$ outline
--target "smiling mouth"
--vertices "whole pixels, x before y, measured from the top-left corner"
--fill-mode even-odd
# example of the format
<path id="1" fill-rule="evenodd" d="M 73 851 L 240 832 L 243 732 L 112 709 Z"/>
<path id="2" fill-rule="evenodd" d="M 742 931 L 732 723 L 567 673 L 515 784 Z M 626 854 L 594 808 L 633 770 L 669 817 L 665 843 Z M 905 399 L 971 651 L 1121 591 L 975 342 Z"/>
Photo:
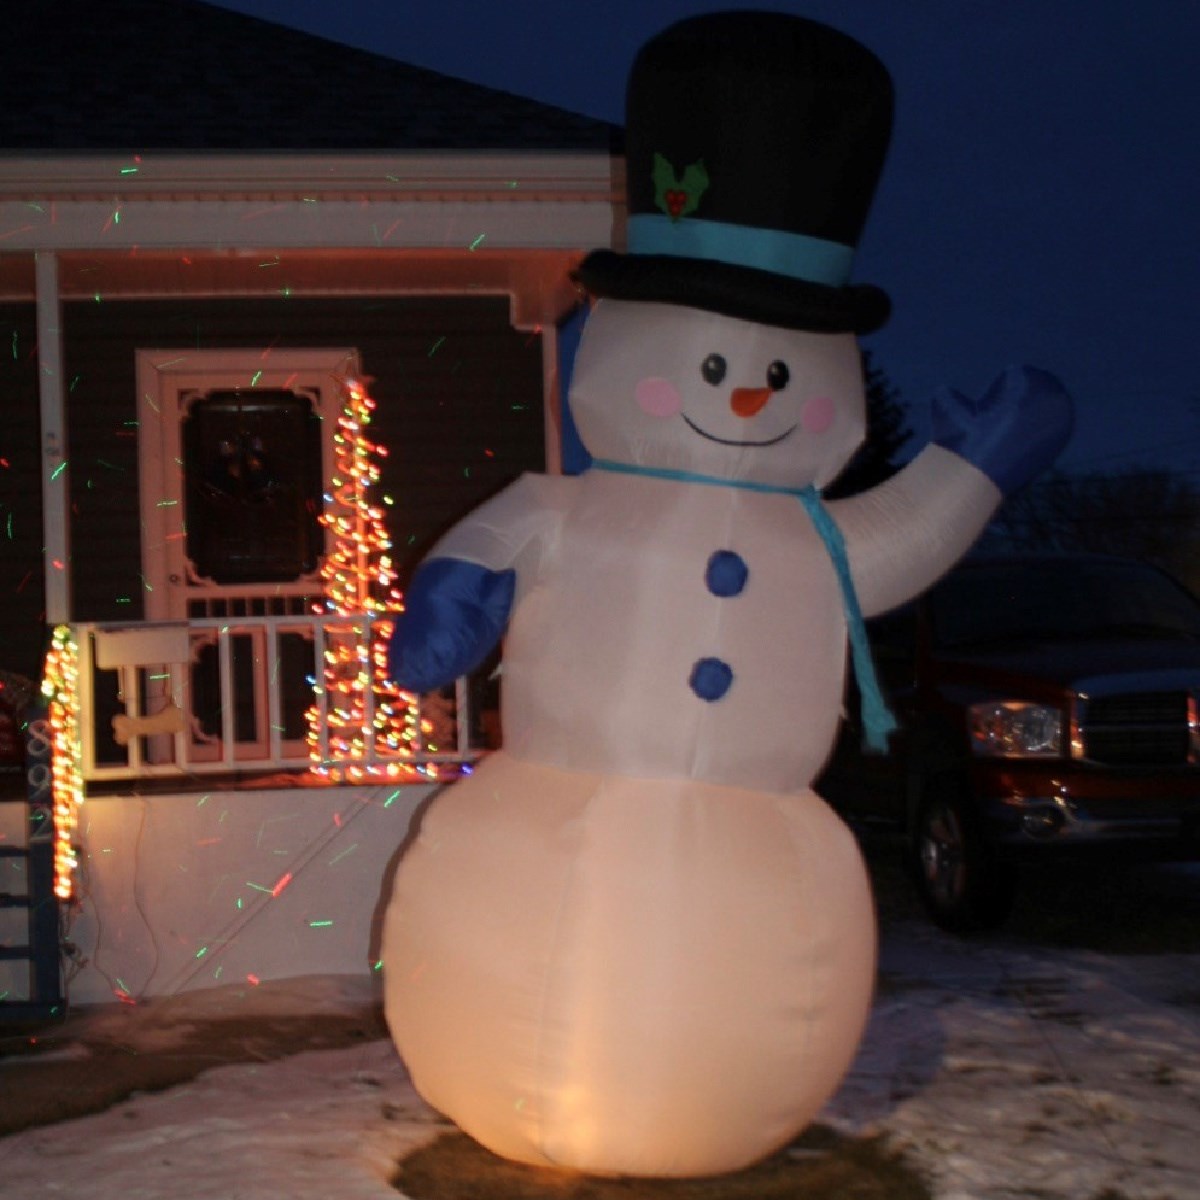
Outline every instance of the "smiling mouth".
<path id="1" fill-rule="evenodd" d="M 681 417 L 690 428 L 704 438 L 723 445 L 732 446 L 768 447 L 780 443 L 794 432 L 797 426 L 794 425 L 775 437 L 763 440 L 735 440 L 718 437 L 704 430 L 688 418 L 686 414 L 680 413 Z"/>

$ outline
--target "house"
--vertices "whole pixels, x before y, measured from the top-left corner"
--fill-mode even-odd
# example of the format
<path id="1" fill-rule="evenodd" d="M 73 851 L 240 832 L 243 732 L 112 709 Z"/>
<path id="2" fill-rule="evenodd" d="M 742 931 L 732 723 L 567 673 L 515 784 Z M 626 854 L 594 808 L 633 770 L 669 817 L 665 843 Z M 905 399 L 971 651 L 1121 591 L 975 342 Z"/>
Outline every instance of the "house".
<path id="1" fill-rule="evenodd" d="M 418 720 L 414 742 L 337 750 L 329 727 L 347 719 L 323 684 L 337 655 L 369 655 L 386 615 L 330 606 L 327 566 L 346 530 L 328 519 L 350 437 L 375 464 L 374 498 L 361 509 L 390 536 L 367 550 L 403 580 L 424 550 L 456 518 L 525 470 L 561 470 L 563 365 L 581 308 L 569 271 L 585 251 L 621 238 L 619 130 L 600 122 L 190 0 L 26 0 L 7 11 L 0 62 L 0 521 L 5 599 L 0 671 L 37 680 L 49 650 L 57 725 L 34 728 L 58 747 L 51 764 L 31 741 L 30 799 L 0 803 L 0 862 L 10 903 L 0 909 L 0 992 L 18 1000 L 45 999 L 47 942 L 59 942 L 41 895 L 51 874 L 64 895 L 67 995 L 75 1003 L 159 994 L 239 980 L 369 969 L 386 871 L 435 781 L 471 759 L 479 739 L 465 683 Z M 49 838 L 48 804 L 58 805 L 57 860 L 34 860 L 33 844 Z M 367 717 L 378 716 L 374 686 L 366 687 Z M 43 932 L 24 937 L 35 909 Z"/>

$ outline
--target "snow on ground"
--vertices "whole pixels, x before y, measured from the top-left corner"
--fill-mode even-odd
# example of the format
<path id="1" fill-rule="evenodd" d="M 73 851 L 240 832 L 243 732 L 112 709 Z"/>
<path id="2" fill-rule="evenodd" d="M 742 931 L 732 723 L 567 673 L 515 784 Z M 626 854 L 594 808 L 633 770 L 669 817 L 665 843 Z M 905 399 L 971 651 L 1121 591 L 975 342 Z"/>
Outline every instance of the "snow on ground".
<path id="1" fill-rule="evenodd" d="M 280 1061 L 218 1067 L 164 1093 L 136 1095 L 100 1114 L 0 1138 L 0 1197 L 25 1200 L 53 1197 L 86 1197 L 90 1200 L 160 1200 L 182 1196 L 190 1200 L 270 1200 L 336 1197 L 340 1200 L 397 1200 L 388 1183 L 397 1159 L 446 1128 L 442 1120 L 417 1097 L 390 1042 L 383 1040 L 344 1050 L 305 1052 Z M 295 1014 L 361 1011 L 372 1004 L 372 981 L 337 977 L 263 989 L 225 988 L 184 994 L 167 1002 L 169 1021 L 154 1013 L 149 1021 L 129 1021 L 119 1005 L 95 1018 L 90 1032 L 104 1034 L 106 1021 L 129 1049 L 141 1053 L 166 1053 L 182 1039 L 184 1027 L 233 1012 Z"/>
<path id="2" fill-rule="evenodd" d="M 1013 1197 L 1080 1200 L 1106 1192 L 1133 1200 L 1183 1200 L 1200 1192 L 1200 953 L 1116 958 L 1090 952 L 962 943 L 916 921 L 894 928 L 882 951 L 883 986 L 856 1064 L 822 1118 L 845 1132 L 886 1132 L 932 1177 L 939 1200 L 1008 1200 Z"/>
<path id="3" fill-rule="evenodd" d="M 1107 1190 L 1127 1200 L 1180 1200 L 1195 1195 L 1200 1159 L 1200 954 L 1115 958 L 1088 952 L 957 942 L 917 920 L 904 920 L 884 931 L 881 993 L 851 1075 L 820 1118 L 848 1133 L 889 1133 L 932 1179 L 939 1200 L 1086 1200 Z M 92 1200 L 161 1200 L 182 1195 L 192 1200 L 397 1200 L 387 1182 L 396 1160 L 446 1127 L 415 1094 L 389 1042 L 379 1041 L 341 1050 L 307 1052 L 276 1062 L 219 1067 L 161 1094 L 140 1094 L 100 1114 L 0 1139 L 0 1197 L 22 1200 L 85 1196 Z M 131 1048 L 143 1053 L 166 1052 L 182 1030 L 235 1005 L 243 1015 L 250 1004 L 290 1013 L 358 1012 L 371 1003 L 371 981 L 338 977 L 263 988 L 188 993 L 154 1007 Z M 123 1021 L 121 1037 L 128 1042 L 130 1024 L 116 1007 L 91 1019 Z"/>

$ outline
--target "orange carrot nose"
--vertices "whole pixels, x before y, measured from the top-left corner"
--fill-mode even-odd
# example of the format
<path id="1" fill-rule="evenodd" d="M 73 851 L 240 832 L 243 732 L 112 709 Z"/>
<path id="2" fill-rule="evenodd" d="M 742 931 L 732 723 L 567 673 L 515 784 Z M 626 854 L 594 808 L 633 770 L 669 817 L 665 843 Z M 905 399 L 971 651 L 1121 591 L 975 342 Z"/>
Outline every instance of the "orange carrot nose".
<path id="1" fill-rule="evenodd" d="M 740 387 L 734 389 L 732 393 L 731 405 L 735 414 L 744 418 L 750 418 L 757 414 L 766 404 L 772 395 L 772 391 L 769 387 L 759 388 L 748 388 Z"/>

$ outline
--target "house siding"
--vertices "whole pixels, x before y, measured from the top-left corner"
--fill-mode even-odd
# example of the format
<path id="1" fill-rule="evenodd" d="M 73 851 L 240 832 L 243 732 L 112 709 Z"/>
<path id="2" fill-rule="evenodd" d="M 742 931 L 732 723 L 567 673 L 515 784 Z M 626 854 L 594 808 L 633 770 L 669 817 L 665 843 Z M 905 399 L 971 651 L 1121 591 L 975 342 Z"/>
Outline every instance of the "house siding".
<path id="1" fill-rule="evenodd" d="M 72 529 L 73 615 L 78 620 L 138 619 L 144 614 L 138 486 L 135 357 L 137 348 L 188 348 L 356 346 L 377 406 L 371 432 L 390 452 L 382 464 L 380 491 L 395 499 L 387 514 L 402 583 L 430 544 L 454 521 L 524 471 L 545 469 L 541 335 L 511 329 L 507 297 L 372 298 L 350 299 L 261 299 L 162 301 L 68 302 L 64 307 Z"/>

